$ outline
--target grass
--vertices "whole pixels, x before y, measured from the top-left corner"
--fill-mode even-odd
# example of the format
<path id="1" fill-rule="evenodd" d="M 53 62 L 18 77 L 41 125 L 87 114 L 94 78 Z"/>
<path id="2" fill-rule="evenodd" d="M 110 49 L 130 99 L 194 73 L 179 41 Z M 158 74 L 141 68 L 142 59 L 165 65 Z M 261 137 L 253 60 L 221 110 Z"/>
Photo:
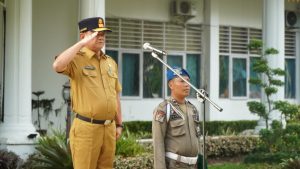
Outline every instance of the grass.
<path id="1" fill-rule="evenodd" d="M 259 164 L 251 164 L 235 163 L 223 163 L 221 164 L 217 164 L 209 165 L 208 168 L 211 169 L 280 169 L 279 165 L 277 164 L 272 165 L 263 163 Z"/>

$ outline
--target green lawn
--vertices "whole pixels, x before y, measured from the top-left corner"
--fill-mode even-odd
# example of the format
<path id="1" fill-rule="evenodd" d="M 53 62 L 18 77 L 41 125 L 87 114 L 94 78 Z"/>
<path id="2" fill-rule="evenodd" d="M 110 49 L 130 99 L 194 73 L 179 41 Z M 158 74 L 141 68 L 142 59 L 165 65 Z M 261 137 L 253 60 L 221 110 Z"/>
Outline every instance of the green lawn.
<path id="1" fill-rule="evenodd" d="M 279 165 L 277 164 L 272 165 L 266 164 L 262 163 L 264 164 L 250 164 L 234 163 L 226 163 L 222 164 L 218 164 L 210 165 L 209 164 L 208 169 L 280 169 Z"/>

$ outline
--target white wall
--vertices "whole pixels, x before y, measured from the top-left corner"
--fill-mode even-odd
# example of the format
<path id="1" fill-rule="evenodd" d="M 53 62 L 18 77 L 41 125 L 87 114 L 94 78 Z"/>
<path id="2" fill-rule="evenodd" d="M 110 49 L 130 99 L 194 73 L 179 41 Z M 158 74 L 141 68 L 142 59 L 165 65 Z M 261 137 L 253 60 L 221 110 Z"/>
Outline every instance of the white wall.
<path id="1" fill-rule="evenodd" d="M 170 17 L 170 4 L 171 0 L 114 0 L 106 1 L 106 17 L 112 17 L 131 18 L 148 20 L 165 21 L 169 21 Z M 261 28 L 262 18 L 262 0 L 219 0 L 219 7 L 220 25 L 228 25 L 243 26 L 250 27 Z M 193 8 L 196 12 L 197 16 L 188 22 L 194 22 L 198 23 L 202 22 L 203 18 L 203 0 L 192 0 Z"/>
<path id="2" fill-rule="evenodd" d="M 66 115 L 66 106 L 62 104 L 64 103 L 61 92 L 62 90 L 62 85 L 67 81 L 67 77 L 57 74 L 52 68 L 52 64 L 54 60 L 54 57 L 64 50 L 72 45 L 77 41 L 78 35 L 78 29 L 77 25 L 78 17 L 78 0 L 63 0 L 65 1 L 57 0 L 33 0 L 33 23 L 32 66 L 32 91 L 37 91 L 41 90 L 46 92 L 42 97 L 47 99 L 56 98 L 52 109 L 63 108 L 59 116 L 55 118 L 54 111 L 49 120 L 60 122 L 62 126 L 56 126 L 64 128 L 64 119 Z M 34 95 L 31 98 L 36 99 Z M 47 127 L 44 123 L 43 127 Z M 32 119 L 35 120 L 36 116 Z"/>
<path id="3" fill-rule="evenodd" d="M 220 25 L 240 26 L 244 27 L 248 27 L 261 28 L 262 26 L 262 0 L 219 0 L 219 15 Z"/>
<path id="4" fill-rule="evenodd" d="M 170 6 L 171 0 L 109 0 L 107 1 L 106 2 L 106 17 L 130 18 L 157 21 L 169 21 L 170 17 Z M 203 5 L 202 6 L 203 0 L 193 0 L 193 10 L 199 15 L 189 21 L 190 22 L 194 22 L 199 23 L 202 21 L 202 17 Z"/>

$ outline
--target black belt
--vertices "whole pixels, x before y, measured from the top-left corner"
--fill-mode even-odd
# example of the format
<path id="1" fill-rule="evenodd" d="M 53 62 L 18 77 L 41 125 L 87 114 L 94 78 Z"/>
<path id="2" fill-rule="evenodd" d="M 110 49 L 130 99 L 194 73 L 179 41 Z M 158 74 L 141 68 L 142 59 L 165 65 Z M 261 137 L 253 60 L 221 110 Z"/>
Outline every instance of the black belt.
<path id="1" fill-rule="evenodd" d="M 99 120 L 93 119 L 83 116 L 79 114 L 76 114 L 75 117 L 81 120 L 92 123 L 93 124 L 102 124 L 107 125 L 112 123 L 114 121 L 112 120 Z"/>

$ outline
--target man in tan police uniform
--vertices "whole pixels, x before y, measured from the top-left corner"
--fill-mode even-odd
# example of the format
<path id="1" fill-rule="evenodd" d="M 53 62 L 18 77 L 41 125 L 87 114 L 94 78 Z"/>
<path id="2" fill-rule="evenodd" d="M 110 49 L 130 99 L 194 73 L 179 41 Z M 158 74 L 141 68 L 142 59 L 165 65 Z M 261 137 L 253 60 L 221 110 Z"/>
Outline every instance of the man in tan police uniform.
<path id="1" fill-rule="evenodd" d="M 121 86 L 118 79 L 118 70 L 117 65 L 113 59 L 105 54 L 101 51 L 105 42 L 105 32 L 112 31 L 104 26 L 104 20 L 99 17 L 93 17 L 79 21 L 80 37 L 81 40 L 60 54 L 53 63 L 53 67 L 56 72 L 69 76 L 71 85 L 72 110 L 76 113 L 75 118 L 70 131 L 70 145 L 74 169 L 109 169 L 113 168 L 113 163 L 115 151 L 116 141 L 120 136 L 122 131 L 122 120 L 120 108 L 120 99 L 119 94 L 121 90 Z"/>
<path id="2" fill-rule="evenodd" d="M 154 112 L 154 116 L 152 126 L 153 137 L 154 153 L 154 169 L 192 169 L 196 168 L 197 158 L 199 149 L 198 136 L 200 135 L 198 110 L 188 101 L 186 99 L 190 92 L 190 86 L 169 69 L 167 75 L 168 85 L 171 90 L 171 97 L 158 105 Z M 174 68 L 182 77 L 189 81 L 190 76 L 187 71 L 181 68 Z"/>

